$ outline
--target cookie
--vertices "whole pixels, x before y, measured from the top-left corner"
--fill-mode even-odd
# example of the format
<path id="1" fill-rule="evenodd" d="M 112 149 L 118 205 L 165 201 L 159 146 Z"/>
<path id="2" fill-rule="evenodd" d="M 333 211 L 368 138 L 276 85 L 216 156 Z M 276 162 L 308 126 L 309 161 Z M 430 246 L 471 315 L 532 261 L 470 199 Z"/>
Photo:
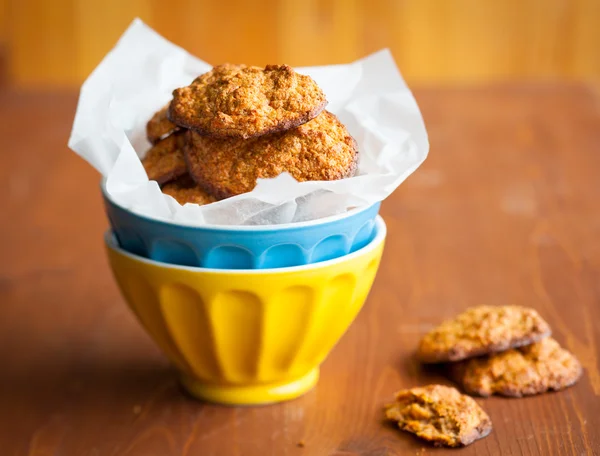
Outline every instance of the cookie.
<path id="1" fill-rule="evenodd" d="M 155 180 L 161 185 L 179 177 L 187 173 L 187 169 L 183 153 L 183 144 L 185 137 L 182 133 L 177 133 L 169 136 L 161 140 L 150 149 L 142 161 L 143 165 L 150 180 Z"/>
<path id="2" fill-rule="evenodd" d="M 455 388 L 441 385 L 431 385 L 399 391 L 395 396 L 396 401 L 386 407 L 385 413 L 388 420 L 395 421 L 402 430 L 413 433 L 418 437 L 432 443 L 436 446 L 458 447 L 468 445 L 475 441 L 488 435 L 492 429 L 492 423 L 489 417 L 476 401 L 470 397 L 459 393 Z"/>
<path id="3" fill-rule="evenodd" d="M 290 129 L 307 122 L 321 113 L 327 103 L 324 94 L 312 78 L 297 73 L 288 65 L 267 65 L 264 69 L 259 67 L 238 65 L 221 65 L 195 79 L 191 85 L 175 90 L 168 114 L 171 121 L 182 127 L 193 129 L 203 136 L 249 138 Z"/>
<path id="4" fill-rule="evenodd" d="M 552 390 L 561 390 L 574 384 L 581 377 L 582 371 L 581 364 L 571 353 L 564 349 L 552 338 L 545 338 L 539 342 L 526 346 L 483 357 L 471 359 L 450 365 L 451 374 L 466 392 L 483 396 L 488 396 L 495 394 L 506 396 L 517 397 L 542 393 Z"/>
<path id="5" fill-rule="evenodd" d="M 220 199 L 251 191 L 255 187 L 257 178 L 271 178 L 288 171 L 297 181 L 326 180 L 335 180 L 353 176 L 357 167 L 358 151 L 356 143 L 345 128 L 333 114 L 325 111 L 318 117 L 298 127 L 274 135 L 262 136 L 245 140 L 236 138 L 222 139 L 204 136 L 189 130 L 185 150 L 185 156 L 190 173 L 197 183 L 210 193 Z"/>
<path id="6" fill-rule="evenodd" d="M 185 175 L 164 185 L 162 188 L 163 193 L 170 195 L 178 201 L 182 205 L 188 203 L 192 203 L 202 205 L 208 204 L 216 201 L 216 199 L 207 193 L 193 181 L 193 180 L 189 175 Z"/>
<path id="7" fill-rule="evenodd" d="M 503 351 L 508 349 L 530 344 L 548 336 L 552 333 L 549 326 L 534 309 L 517 306 L 481 306 L 469 309 L 452 320 L 446 321 L 426 335 L 420 343 L 417 353 L 417 358 L 424 363 L 432 363 L 461 360 L 485 354 Z"/>
<path id="8" fill-rule="evenodd" d="M 147 123 L 146 128 L 147 138 L 152 144 L 156 144 L 160 140 L 165 138 L 180 128 L 170 121 L 167 116 L 169 105 L 167 105 L 155 113 L 151 120 Z"/>

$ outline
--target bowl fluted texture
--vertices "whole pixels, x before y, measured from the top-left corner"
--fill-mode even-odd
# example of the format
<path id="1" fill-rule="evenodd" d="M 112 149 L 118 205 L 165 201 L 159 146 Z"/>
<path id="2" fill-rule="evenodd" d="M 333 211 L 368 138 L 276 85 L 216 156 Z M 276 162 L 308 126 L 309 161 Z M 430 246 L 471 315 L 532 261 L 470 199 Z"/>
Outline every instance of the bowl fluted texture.
<path id="1" fill-rule="evenodd" d="M 301 267 L 266 270 L 230 271 L 172 266 L 137 257 L 117 247 L 113 236 L 107 235 L 107 246 L 111 267 L 126 300 L 149 334 L 181 372 L 184 385 L 195 395 L 211 401 L 236 404 L 252 404 L 272 402 L 296 397 L 312 387 L 317 381 L 319 366 L 352 322 L 366 299 L 376 274 L 384 246 L 385 228 L 382 219 L 378 217 L 378 233 L 371 243 L 357 252 L 331 261 Z"/>
<path id="2" fill-rule="evenodd" d="M 267 269 L 297 266 L 330 260 L 358 250 L 368 244 L 373 238 L 375 219 L 379 211 L 380 203 L 323 219 L 297 224 L 261 226 L 224 226 L 210 225 L 194 227 L 145 217 L 120 206 L 111 200 L 103 185 L 103 195 L 107 217 L 121 247 L 128 252 L 160 262 L 178 265 L 222 269 Z"/>

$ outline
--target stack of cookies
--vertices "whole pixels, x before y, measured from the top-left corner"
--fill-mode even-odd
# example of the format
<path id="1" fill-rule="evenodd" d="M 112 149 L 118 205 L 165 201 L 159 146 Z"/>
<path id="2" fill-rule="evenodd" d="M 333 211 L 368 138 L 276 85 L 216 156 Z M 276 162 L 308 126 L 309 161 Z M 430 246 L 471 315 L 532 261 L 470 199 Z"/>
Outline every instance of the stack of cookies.
<path id="1" fill-rule="evenodd" d="M 444 322 L 425 336 L 420 343 L 417 354 L 418 359 L 425 363 L 447 363 L 449 375 L 468 393 L 483 396 L 498 395 L 519 397 L 563 389 L 575 383 L 581 375 L 582 369 L 577 359 L 550 337 L 551 329 L 547 322 L 533 309 L 517 306 L 482 306 L 469 309 L 452 320 Z"/>
<path id="2" fill-rule="evenodd" d="M 164 193 L 171 195 L 181 204 L 190 203 L 205 204 L 251 191 L 259 178 L 271 178 L 288 171 L 297 181 L 335 180 L 353 176 L 357 168 L 358 152 L 356 142 L 336 116 L 324 109 L 327 103 L 325 95 L 312 78 L 297 73 L 288 65 L 268 65 L 264 68 L 250 66 L 225 64 L 216 67 L 195 79 L 190 85 L 175 90 L 171 102 L 155 114 L 147 125 L 147 138 L 153 145 L 142 161 L 150 180 L 157 180 Z"/>
<path id="3" fill-rule="evenodd" d="M 482 306 L 469 309 L 451 320 L 446 321 L 431 331 L 421 340 L 417 353 L 417 359 L 426 364 L 440 363 L 444 365 L 451 378 L 467 393 L 484 397 L 494 394 L 513 397 L 519 397 L 561 390 L 575 384 L 582 374 L 581 364 L 571 353 L 564 349 L 551 336 L 551 328 L 534 309 L 516 306 Z M 453 447 L 466 445 L 489 434 L 493 426 L 489 417 L 473 399 L 458 392 L 455 388 L 439 385 L 431 385 L 396 392 L 396 401 L 386 407 L 386 418 L 397 423 L 399 427 L 435 444 Z"/>

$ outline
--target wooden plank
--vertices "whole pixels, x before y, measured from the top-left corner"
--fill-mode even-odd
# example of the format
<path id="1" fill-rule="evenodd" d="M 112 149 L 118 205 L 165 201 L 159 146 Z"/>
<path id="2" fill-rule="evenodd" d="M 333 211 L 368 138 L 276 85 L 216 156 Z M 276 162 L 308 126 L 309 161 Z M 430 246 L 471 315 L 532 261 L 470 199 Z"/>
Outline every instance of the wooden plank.
<path id="1" fill-rule="evenodd" d="M 494 2 L 471 0 L 442 1 L 438 0 L 265 0 L 259 4 L 245 0 L 177 0 L 170 2 L 155 0 L 108 1 L 92 0 L 9 0 L 8 38 L 11 54 L 9 68 L 13 83 L 22 85 L 79 84 L 103 57 L 135 15 L 139 16 L 166 37 L 211 63 L 236 62 L 259 64 L 283 62 L 294 65 L 312 65 L 348 62 L 384 47 L 392 50 L 407 80 L 436 83 L 443 82 L 478 82 L 523 79 L 571 79 L 600 80 L 600 3 L 596 0 L 509 0 Z"/>
<path id="2" fill-rule="evenodd" d="M 555 338 L 581 360 L 586 372 L 579 383 L 566 391 L 522 399 L 493 398 L 480 400 L 495 424 L 492 435 L 459 453 L 466 455 L 600 455 L 600 305 L 600 187 L 597 180 L 600 173 L 600 118 L 598 95 L 587 86 L 549 84 L 415 90 L 430 133 L 431 153 L 425 164 L 382 205 L 389 232 L 383 261 L 371 294 L 358 318 L 324 364 L 318 388 L 296 401 L 262 408 L 227 408 L 198 403 L 182 393 L 169 366 L 127 309 L 108 268 L 101 237 L 107 226 L 94 170 L 65 148 L 77 97 L 66 94 L 0 92 L 1 145 L 0 180 L 5 185 L 0 197 L 5 223 L 0 245 L 5 261 L 0 263 L 0 448 L 3 455 L 19 456 L 44 454 L 153 456 L 228 455 L 397 455 L 434 453 L 430 447 L 382 422 L 382 405 L 400 388 L 447 381 L 440 371 L 422 368 L 412 357 L 420 336 L 439 321 L 475 304 L 522 304 L 535 307 L 552 325 Z M 455 454 L 455 450 L 435 450 L 435 454 Z"/>
<path id="3" fill-rule="evenodd" d="M 6 43 L 7 35 L 7 20 L 8 0 L 0 0 L 0 47 L 4 47 Z"/>
<path id="4" fill-rule="evenodd" d="M 74 0 L 57 0 L 53 2 L 33 0 L 10 0 L 8 13 L 9 51 L 8 70 L 9 82 L 27 86 L 54 86 L 78 84 L 81 80 L 81 75 L 77 72 L 76 43 L 78 37 L 75 33 L 74 6 Z"/>
<path id="5" fill-rule="evenodd" d="M 574 79 L 581 78 L 600 82 L 600 51 L 596 47 L 600 41 L 600 10 L 600 2 L 583 0 L 577 0 L 577 13 L 572 16 L 571 23 L 572 23 L 570 37 L 572 41 L 572 54 L 567 57 L 569 75 Z"/>
<path id="6" fill-rule="evenodd" d="M 92 2 L 84 0 L 77 0 L 74 9 L 75 36 L 77 48 L 75 59 L 77 65 L 76 72 L 78 78 L 83 79 L 93 70 L 116 43 L 119 37 L 137 16 L 149 24 L 153 24 L 153 10 L 150 0 L 104 0 L 100 2 Z"/>

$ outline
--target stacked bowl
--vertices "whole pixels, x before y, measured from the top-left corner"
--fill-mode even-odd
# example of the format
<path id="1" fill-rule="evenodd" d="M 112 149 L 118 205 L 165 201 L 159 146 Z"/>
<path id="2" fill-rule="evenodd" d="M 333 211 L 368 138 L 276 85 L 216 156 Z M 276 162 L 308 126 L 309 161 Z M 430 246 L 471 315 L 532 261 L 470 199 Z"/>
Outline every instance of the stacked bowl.
<path id="1" fill-rule="evenodd" d="M 318 379 L 319 366 L 350 325 L 363 305 L 375 277 L 384 246 L 386 227 L 378 213 L 380 204 L 350 210 L 343 214 L 307 222 L 267 226 L 223 226 L 211 225 L 194 227 L 145 217 L 116 204 L 102 186 L 105 206 L 112 230 L 106 234 L 105 240 L 112 271 L 127 302 L 149 334 L 177 368 L 183 385 L 192 395 L 207 401 L 235 405 L 265 404 L 296 398 L 314 387 Z"/>

